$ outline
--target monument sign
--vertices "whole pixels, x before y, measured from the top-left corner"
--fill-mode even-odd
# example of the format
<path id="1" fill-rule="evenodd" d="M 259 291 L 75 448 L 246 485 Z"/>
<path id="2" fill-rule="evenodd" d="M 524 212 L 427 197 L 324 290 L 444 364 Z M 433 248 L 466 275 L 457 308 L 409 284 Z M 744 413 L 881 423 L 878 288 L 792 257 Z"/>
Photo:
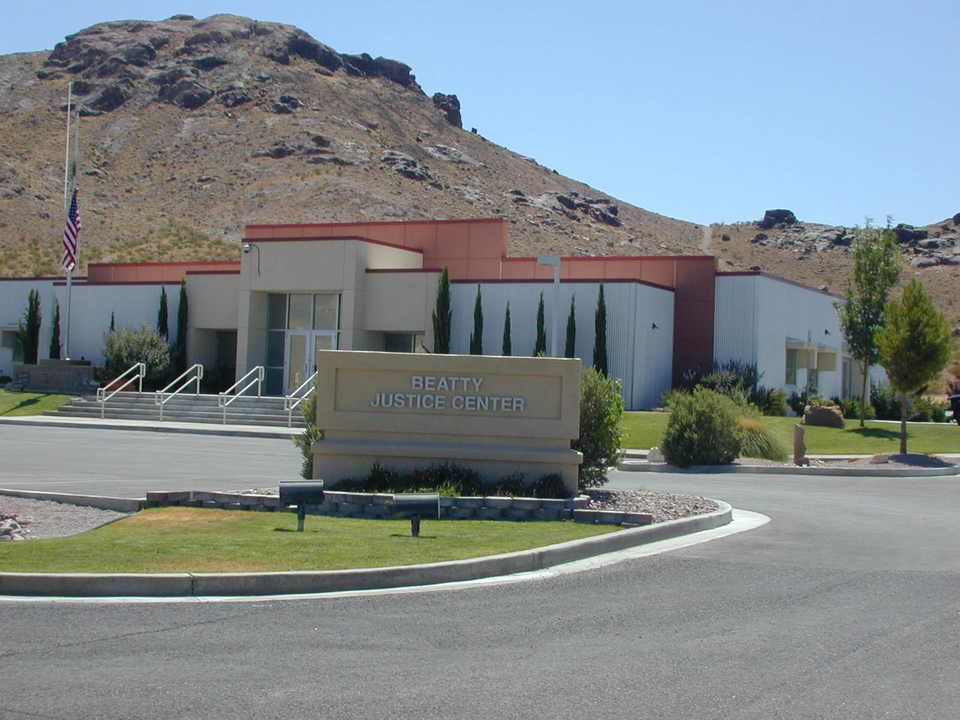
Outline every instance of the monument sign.
<path id="1" fill-rule="evenodd" d="M 572 359 L 338 351 L 317 351 L 317 423 L 325 437 L 314 445 L 314 476 L 333 486 L 340 480 L 366 476 L 375 461 L 390 469 L 405 471 L 447 461 L 470 467 L 492 482 L 514 472 L 523 473 L 528 484 L 547 474 L 558 473 L 571 493 L 576 490 L 581 454 L 570 449 L 570 441 L 579 437 L 579 400 L 580 360 Z"/>

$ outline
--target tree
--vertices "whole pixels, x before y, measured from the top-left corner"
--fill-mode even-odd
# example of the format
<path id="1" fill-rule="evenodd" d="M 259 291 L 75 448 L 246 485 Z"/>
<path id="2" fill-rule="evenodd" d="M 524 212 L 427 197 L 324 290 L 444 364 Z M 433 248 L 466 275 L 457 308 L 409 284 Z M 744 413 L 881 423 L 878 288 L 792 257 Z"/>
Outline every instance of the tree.
<path id="1" fill-rule="evenodd" d="M 435 310 L 432 315 L 434 334 L 434 352 L 441 354 L 450 354 L 451 323 L 452 313 L 450 306 L 450 289 L 448 269 L 445 267 L 442 272 L 439 283 Z"/>
<path id="2" fill-rule="evenodd" d="M 176 340 L 173 347 L 172 356 L 172 361 L 174 374 L 178 375 L 186 370 L 187 358 L 188 305 L 188 303 L 185 280 L 181 282 L 179 298 Z"/>
<path id="3" fill-rule="evenodd" d="M 147 367 L 147 382 L 157 385 L 165 378 L 170 362 L 170 348 L 163 338 L 145 323 L 139 330 L 120 329 L 106 335 L 103 353 L 107 372 L 110 377 L 116 377 L 127 370 L 136 363 L 143 362 Z"/>
<path id="4" fill-rule="evenodd" d="M 541 356 L 546 354 L 546 340 L 544 324 L 544 316 L 545 312 L 543 292 L 540 293 L 538 308 L 536 318 L 536 336 L 535 347 L 533 353 L 534 356 Z"/>
<path id="5" fill-rule="evenodd" d="M 868 401 L 869 368 L 880 360 L 876 339 L 877 332 L 884 326 L 884 314 L 889 295 L 899 278 L 899 251 L 894 238 L 894 231 L 888 227 L 884 229 L 870 228 L 869 223 L 858 234 L 853 246 L 854 268 L 849 278 L 845 302 L 835 304 L 839 315 L 842 332 L 850 353 L 859 362 L 862 378 L 860 413 L 860 427 L 864 426 L 865 410 Z"/>
<path id="6" fill-rule="evenodd" d="M 483 355 L 483 317 L 481 291 L 480 285 L 478 283 L 474 311 L 474 330 L 470 337 L 470 355 Z"/>
<path id="7" fill-rule="evenodd" d="M 39 291 L 35 290 L 29 290 L 27 307 L 24 313 L 23 320 L 18 326 L 18 336 L 23 352 L 23 364 L 37 364 L 39 345 L 39 337 L 42 320 Z"/>
<path id="8" fill-rule="evenodd" d="M 571 296 L 571 300 L 570 311 L 568 316 L 566 328 L 566 336 L 564 357 L 569 358 L 575 358 L 575 352 L 576 325 L 575 314 L 575 296 Z"/>
<path id="9" fill-rule="evenodd" d="M 115 323 L 115 315 L 113 311 L 111 311 L 110 321 L 109 326 L 109 331 L 107 332 L 114 332 L 116 328 Z"/>
<path id="10" fill-rule="evenodd" d="M 511 321 L 509 300 L 506 305 L 502 346 L 502 356 L 511 356 L 512 352 Z"/>
<path id="11" fill-rule="evenodd" d="M 944 317 L 935 307 L 919 280 L 915 278 L 905 286 L 902 297 L 889 301 L 885 313 L 885 323 L 876 338 L 881 364 L 887 373 L 890 384 L 899 394 L 901 407 L 900 444 L 900 454 L 907 454 L 907 430 L 906 425 L 909 395 L 922 393 L 927 384 L 937 376 L 949 362 L 953 351 L 950 329 Z"/>
<path id="12" fill-rule="evenodd" d="M 55 304 L 49 352 L 49 358 L 54 359 L 60 359 L 61 355 L 60 324 L 60 315 L 59 302 L 55 300 Z"/>
<path id="13" fill-rule="evenodd" d="M 595 315 L 595 340 L 593 354 L 593 366 L 602 374 L 606 376 L 608 372 L 606 335 L 606 310 L 603 284 L 600 285 L 597 308 Z"/>
<path id="14" fill-rule="evenodd" d="M 165 287 L 161 286 L 161 291 L 160 302 L 157 321 L 157 333 L 166 340 L 169 340 L 168 319 L 168 302 Z"/>
<path id="15" fill-rule="evenodd" d="M 608 467 L 617 465 L 620 459 L 623 434 L 622 424 L 624 409 L 620 380 L 606 377 L 593 368 L 587 368 L 582 375 L 580 389 L 580 437 L 570 445 L 583 454 L 583 461 L 579 469 L 579 485 L 581 489 L 599 486 L 607 482 L 606 473 Z"/>

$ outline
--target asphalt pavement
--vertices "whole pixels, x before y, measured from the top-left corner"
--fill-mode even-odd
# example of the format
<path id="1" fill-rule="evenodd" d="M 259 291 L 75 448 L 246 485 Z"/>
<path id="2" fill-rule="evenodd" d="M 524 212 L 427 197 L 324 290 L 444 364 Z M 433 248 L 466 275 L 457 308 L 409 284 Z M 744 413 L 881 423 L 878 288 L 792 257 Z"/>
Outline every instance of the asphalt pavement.
<path id="1" fill-rule="evenodd" d="M 529 582 L 424 593 L 233 603 L 126 604 L 0 601 L 0 718 L 327 718 L 755 718 L 954 718 L 960 705 L 960 522 L 960 485 L 957 478 L 822 478 L 752 475 L 709 476 L 611 473 L 611 487 L 637 487 L 708 495 L 769 516 L 772 522 L 757 529 L 660 555 Z M 280 446 L 261 446 L 262 463 L 278 462 Z M 167 460 L 168 474 L 206 475 L 177 468 Z M 243 458 L 226 470 L 246 473 Z"/>

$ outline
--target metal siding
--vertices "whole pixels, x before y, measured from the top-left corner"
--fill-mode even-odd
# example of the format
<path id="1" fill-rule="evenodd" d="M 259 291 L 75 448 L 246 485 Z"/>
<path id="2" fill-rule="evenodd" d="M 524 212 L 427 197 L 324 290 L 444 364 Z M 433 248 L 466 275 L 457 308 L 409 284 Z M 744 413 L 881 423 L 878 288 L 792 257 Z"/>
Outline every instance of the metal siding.
<path id="1" fill-rule="evenodd" d="M 734 276 L 730 277 L 718 276 L 716 282 L 715 326 L 714 345 L 714 361 L 719 364 L 732 360 L 750 363 L 757 363 L 758 332 L 757 321 L 757 276 Z"/>

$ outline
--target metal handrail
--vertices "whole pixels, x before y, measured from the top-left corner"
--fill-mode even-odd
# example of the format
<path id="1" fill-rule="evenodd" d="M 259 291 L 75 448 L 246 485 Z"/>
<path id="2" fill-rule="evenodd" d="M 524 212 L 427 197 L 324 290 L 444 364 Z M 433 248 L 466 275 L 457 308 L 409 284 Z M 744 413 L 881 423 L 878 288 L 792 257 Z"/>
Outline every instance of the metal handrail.
<path id="1" fill-rule="evenodd" d="M 133 365 L 105 386 L 101 388 L 97 388 L 97 401 L 101 407 L 101 419 L 105 418 L 105 403 L 135 380 L 139 380 L 137 393 L 142 393 L 142 389 L 143 379 L 146 373 L 146 367 L 145 363 L 139 362 Z M 118 382 L 136 369 L 137 374 L 129 378 L 113 391 L 107 394 L 107 390 L 113 387 Z"/>
<path id="2" fill-rule="evenodd" d="M 218 393 L 218 404 L 222 411 L 222 422 L 226 425 L 226 419 L 227 407 L 251 387 L 257 384 L 257 397 L 262 397 L 262 386 L 265 370 L 263 366 L 256 366 L 226 390 Z M 240 389 L 231 395 L 236 388 L 253 374 L 257 375 Z"/>
<path id="3" fill-rule="evenodd" d="M 288 414 L 288 427 L 292 427 L 292 416 L 293 410 L 299 406 L 303 400 L 307 398 L 315 390 L 315 386 L 308 390 L 301 396 L 298 395 L 303 389 L 315 381 L 318 373 L 314 372 L 310 377 L 289 395 L 284 396 L 284 409 Z"/>
<path id="4" fill-rule="evenodd" d="M 194 394 L 199 395 L 200 389 L 200 382 L 204 375 L 204 369 L 202 364 L 197 363 L 193 365 L 161 390 L 156 391 L 155 396 L 155 403 L 160 407 L 160 420 L 162 421 L 165 404 L 196 380 L 196 390 Z M 183 381 L 181 385 L 171 392 L 167 392 L 179 382 Z M 187 377 L 193 373 L 193 376 Z"/>

